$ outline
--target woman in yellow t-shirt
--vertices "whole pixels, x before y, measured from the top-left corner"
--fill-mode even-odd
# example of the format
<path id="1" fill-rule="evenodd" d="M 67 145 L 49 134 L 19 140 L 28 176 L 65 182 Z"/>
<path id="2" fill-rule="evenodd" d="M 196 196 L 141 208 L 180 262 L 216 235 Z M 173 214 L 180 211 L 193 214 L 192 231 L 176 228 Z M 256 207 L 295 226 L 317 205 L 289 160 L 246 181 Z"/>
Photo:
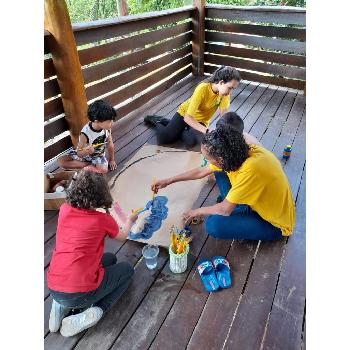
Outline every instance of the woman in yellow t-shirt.
<path id="1" fill-rule="evenodd" d="M 199 179 L 214 173 L 219 175 L 225 172 L 227 176 L 216 176 L 217 183 L 219 187 L 223 201 L 214 205 L 191 210 L 183 214 L 184 220 L 187 221 L 194 217 L 208 215 L 205 226 L 208 234 L 216 238 L 231 239 L 274 240 L 292 234 L 295 222 L 295 207 L 290 187 L 286 176 L 278 159 L 269 151 L 258 145 L 246 143 L 242 134 L 230 126 L 226 125 L 206 134 L 202 142 L 201 149 L 203 155 L 210 163 L 207 167 L 194 169 L 182 174 L 156 182 L 153 188 L 157 191 L 175 182 Z"/>
<path id="2" fill-rule="evenodd" d="M 158 144 L 167 144 L 175 142 L 181 138 L 187 147 L 192 147 L 201 141 L 201 140 L 208 131 L 208 127 L 211 119 L 218 108 L 222 116 L 228 110 L 230 103 L 230 92 L 237 87 L 241 78 L 237 70 L 228 66 L 222 66 L 213 73 L 207 81 L 199 84 L 191 97 L 180 105 L 177 111 L 171 120 L 157 116 L 146 116 L 144 121 L 156 127 Z"/>

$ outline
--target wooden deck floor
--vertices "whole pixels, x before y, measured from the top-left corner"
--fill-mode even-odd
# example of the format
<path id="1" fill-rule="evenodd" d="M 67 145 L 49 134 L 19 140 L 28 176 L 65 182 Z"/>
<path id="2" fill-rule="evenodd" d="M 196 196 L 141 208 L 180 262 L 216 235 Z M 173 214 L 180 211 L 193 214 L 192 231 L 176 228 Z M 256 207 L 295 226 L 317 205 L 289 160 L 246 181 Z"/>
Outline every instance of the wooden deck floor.
<path id="1" fill-rule="evenodd" d="M 124 243 L 106 240 L 106 251 L 115 253 L 119 261 L 130 261 L 135 267 L 134 279 L 128 291 L 114 306 L 96 326 L 71 338 L 64 338 L 59 333 L 49 333 L 48 320 L 52 300 L 46 285 L 46 274 L 55 242 L 55 233 L 57 221 L 57 212 L 45 212 L 45 252 L 44 256 L 45 274 L 45 313 L 44 336 L 45 349 L 127 349 L 214 349 L 254 350 L 259 349 L 304 349 L 305 287 L 305 97 L 299 92 L 258 83 L 243 81 L 231 96 L 231 108 L 244 118 L 245 129 L 256 137 L 280 159 L 285 144 L 293 144 L 292 156 L 287 162 L 281 161 L 288 176 L 296 204 L 297 222 L 292 238 L 274 242 L 257 242 L 217 240 L 207 236 L 202 225 L 193 227 L 194 240 L 191 244 L 191 252 L 186 273 L 178 275 L 172 274 L 169 269 L 167 251 L 161 248 L 157 269 L 152 272 L 147 269 L 141 257 L 142 244 L 131 241 Z M 172 116 L 180 103 L 189 97 L 200 79 L 190 77 L 135 113 L 133 118 L 117 126 L 113 133 L 118 169 L 146 142 L 155 143 L 155 131 L 145 126 L 142 121 L 145 114 Z M 225 255 L 232 267 L 233 285 L 230 289 L 211 294 L 204 292 L 196 269 L 198 258 L 208 258 L 214 255 Z M 208 182 L 193 207 L 214 204 L 219 191 L 213 182 Z"/>

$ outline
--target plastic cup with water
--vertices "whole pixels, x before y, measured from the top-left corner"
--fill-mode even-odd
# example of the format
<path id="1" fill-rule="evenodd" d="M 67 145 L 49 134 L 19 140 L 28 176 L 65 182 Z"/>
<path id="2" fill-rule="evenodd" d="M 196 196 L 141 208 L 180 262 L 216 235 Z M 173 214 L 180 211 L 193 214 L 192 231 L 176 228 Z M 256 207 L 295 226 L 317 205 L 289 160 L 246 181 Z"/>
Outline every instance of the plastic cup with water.
<path id="1" fill-rule="evenodd" d="M 146 264 L 146 266 L 150 269 L 155 269 L 157 265 L 157 260 L 159 252 L 159 250 L 158 246 L 154 245 L 145 245 L 142 250 L 142 254 L 145 260 Z"/>

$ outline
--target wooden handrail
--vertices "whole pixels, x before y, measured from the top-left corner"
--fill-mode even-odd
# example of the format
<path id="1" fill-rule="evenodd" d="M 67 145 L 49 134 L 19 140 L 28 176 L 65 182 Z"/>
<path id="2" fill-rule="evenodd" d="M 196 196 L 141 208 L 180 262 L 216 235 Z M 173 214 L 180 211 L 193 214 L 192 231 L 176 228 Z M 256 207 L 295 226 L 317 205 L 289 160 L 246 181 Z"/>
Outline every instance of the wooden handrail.
<path id="1" fill-rule="evenodd" d="M 103 27 L 114 26 L 119 24 L 123 24 L 132 22 L 141 21 L 147 19 L 156 18 L 174 14 L 182 13 L 193 9 L 193 6 L 184 6 L 184 7 L 173 9 L 154 12 L 149 12 L 135 15 L 131 15 L 98 20 L 94 21 L 87 22 L 83 22 L 72 24 L 73 33 L 75 32 Z"/>
<path id="2" fill-rule="evenodd" d="M 306 8 L 287 6 L 235 6 L 231 5 L 215 4 L 207 4 L 209 5 L 205 5 L 206 9 L 218 9 L 237 10 L 246 11 L 267 12 L 274 12 L 291 13 L 295 12 L 300 13 L 306 13 Z"/>

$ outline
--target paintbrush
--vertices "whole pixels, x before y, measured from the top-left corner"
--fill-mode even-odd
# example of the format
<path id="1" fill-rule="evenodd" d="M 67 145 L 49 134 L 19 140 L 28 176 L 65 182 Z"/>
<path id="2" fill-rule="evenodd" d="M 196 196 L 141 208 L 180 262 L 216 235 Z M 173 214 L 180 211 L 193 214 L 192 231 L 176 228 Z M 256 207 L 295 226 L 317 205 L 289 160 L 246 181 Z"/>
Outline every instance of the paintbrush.
<path id="1" fill-rule="evenodd" d="M 153 181 L 153 185 L 152 189 L 153 187 L 152 194 L 151 205 L 153 205 L 153 203 L 155 195 L 155 189 L 156 179 L 154 176 Z"/>
<path id="2" fill-rule="evenodd" d="M 105 144 L 104 142 L 103 143 L 95 144 L 90 145 L 95 148 Z M 85 149 L 85 147 L 81 147 L 83 148 L 78 149 L 78 151 L 81 151 Z"/>
<path id="3" fill-rule="evenodd" d="M 142 207 L 139 208 L 135 209 L 132 210 L 132 212 L 133 214 L 138 213 L 140 213 L 144 211 L 146 209 Z"/>

